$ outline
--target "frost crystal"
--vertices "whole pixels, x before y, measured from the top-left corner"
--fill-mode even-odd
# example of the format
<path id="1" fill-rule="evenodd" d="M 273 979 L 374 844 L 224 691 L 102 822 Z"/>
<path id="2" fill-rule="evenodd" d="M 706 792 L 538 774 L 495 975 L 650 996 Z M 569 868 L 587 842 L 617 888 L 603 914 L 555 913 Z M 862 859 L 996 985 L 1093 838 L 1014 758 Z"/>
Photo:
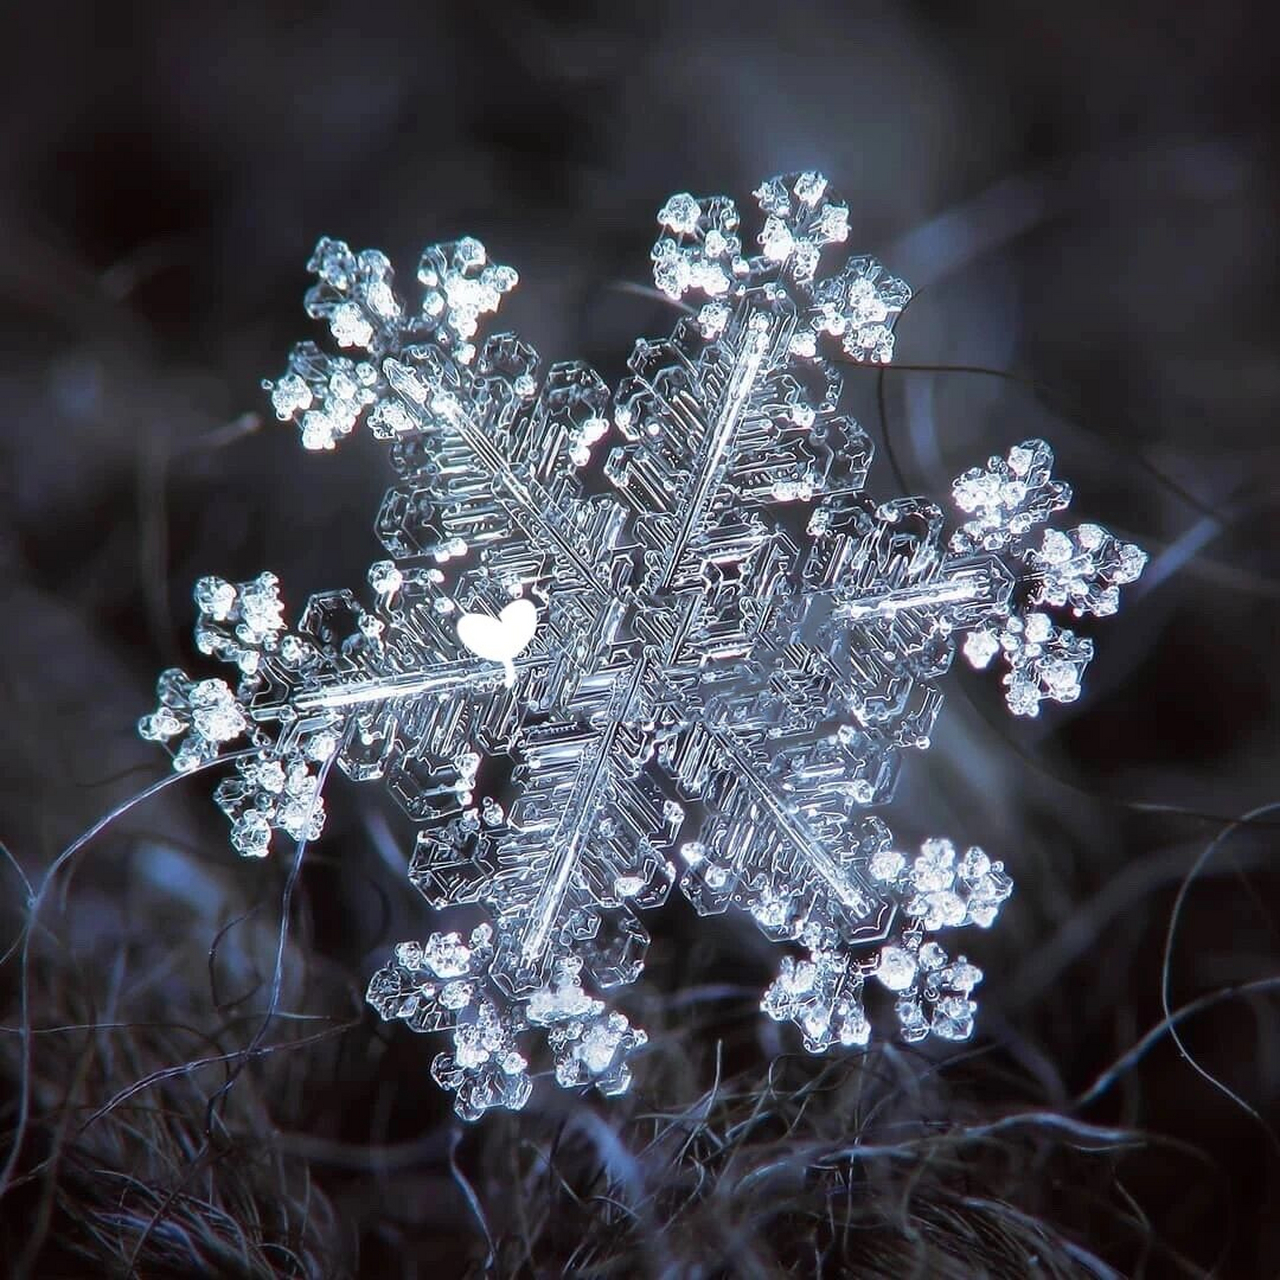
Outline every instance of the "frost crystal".
<path id="1" fill-rule="evenodd" d="M 905 1039 L 969 1037 L 981 971 L 941 945 L 952 929 L 989 926 L 1013 888 L 1000 863 L 934 838 L 909 855 L 870 811 L 891 800 L 903 752 L 926 748 L 957 641 L 975 667 L 1002 657 L 1008 707 L 1021 716 L 1077 697 L 1093 644 L 1054 623 L 1047 609 L 1107 615 L 1146 557 L 1094 525 L 1039 529 L 1070 501 L 1045 443 L 1028 440 L 955 481 L 961 523 L 947 539 L 941 509 L 922 498 L 876 503 L 863 493 L 872 446 L 841 409 L 839 362 L 887 362 L 909 289 L 871 258 L 847 256 L 848 212 L 818 173 L 769 180 L 756 192 L 764 223 L 752 245 L 730 198 L 674 195 L 661 210 L 652 264 L 659 289 L 694 306 L 668 339 L 639 341 L 615 393 L 581 362 L 540 367 L 536 352 L 512 334 L 478 335 L 517 277 L 470 238 L 427 249 L 418 268 L 419 297 L 398 294 L 387 258 L 325 238 L 311 260 L 307 312 L 327 323 L 342 356 L 302 343 L 270 391 L 278 417 L 296 424 L 305 448 L 328 451 L 360 425 L 387 444 L 395 476 L 375 523 L 388 557 L 370 567 L 367 605 L 346 590 L 321 593 L 289 624 L 272 574 L 241 585 L 206 577 L 196 587 L 198 650 L 238 669 L 238 687 L 168 671 L 141 734 L 168 746 L 179 770 L 204 764 L 242 736 L 256 749 L 216 791 L 242 855 L 267 855 L 276 834 L 313 840 L 324 822 L 317 781 L 331 758 L 354 780 L 381 779 L 418 829 L 410 878 L 433 907 L 472 905 L 488 919 L 465 940 L 451 932 L 400 945 L 367 994 L 383 1017 L 453 1038 L 432 1069 L 465 1118 L 527 1101 L 535 1033 L 544 1034 L 559 1084 L 622 1092 L 644 1035 L 602 997 L 639 976 L 649 938 L 638 915 L 664 901 L 675 882 L 700 914 L 743 908 L 771 940 L 800 945 L 762 999 L 771 1017 L 796 1023 L 810 1051 L 867 1043 L 878 1005 L 892 1004 Z"/>

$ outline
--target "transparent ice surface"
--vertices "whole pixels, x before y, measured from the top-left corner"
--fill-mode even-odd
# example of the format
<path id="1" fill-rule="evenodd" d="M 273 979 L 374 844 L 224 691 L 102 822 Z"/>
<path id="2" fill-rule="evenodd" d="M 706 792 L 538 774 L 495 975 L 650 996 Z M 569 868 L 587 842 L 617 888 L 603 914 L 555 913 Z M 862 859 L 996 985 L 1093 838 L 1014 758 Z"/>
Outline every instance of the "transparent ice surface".
<path id="1" fill-rule="evenodd" d="M 1109 615 L 1147 557 L 1090 523 L 1064 533 L 1046 524 L 1071 501 L 1044 441 L 1026 441 L 955 480 L 958 522 L 948 537 L 942 509 L 923 498 L 877 503 L 864 491 L 872 444 L 840 407 L 840 363 L 890 361 L 895 323 L 911 292 L 872 258 L 847 255 L 848 210 L 817 173 L 774 178 L 759 187 L 760 232 L 746 241 L 733 200 L 675 195 L 662 207 L 652 265 L 658 289 L 693 306 L 668 338 L 638 341 L 616 391 L 580 361 L 542 367 L 534 350 L 511 333 L 480 334 L 517 278 L 471 237 L 425 250 L 412 297 L 398 291 L 386 257 L 324 238 L 312 259 L 308 314 L 326 322 L 340 355 L 303 342 L 269 388 L 277 416 L 297 426 L 304 448 L 328 451 L 360 426 L 387 444 L 394 476 L 375 521 L 387 557 L 371 566 L 363 599 L 344 589 L 315 595 L 290 624 L 273 574 L 237 585 L 210 576 L 196 584 L 198 650 L 235 668 L 235 685 L 167 671 L 141 731 L 191 769 L 245 738 L 257 748 L 215 792 L 240 854 L 266 856 L 276 837 L 316 839 L 325 817 L 316 779 L 330 757 L 354 780 L 381 779 L 418 831 L 409 876 L 433 908 L 474 904 L 488 919 L 468 936 L 439 932 L 399 946 L 368 987 L 381 1016 L 452 1038 L 431 1069 L 464 1118 L 526 1103 L 537 1035 L 545 1037 L 557 1083 L 621 1093 L 632 1079 L 627 1057 L 646 1040 L 604 997 L 640 974 L 649 938 L 639 916 L 678 886 L 700 914 L 745 909 L 770 939 L 796 945 L 762 1000 L 769 1016 L 796 1023 L 809 1050 L 866 1043 L 872 1031 L 864 993 L 884 990 L 905 1039 L 969 1037 L 981 971 L 938 941 L 964 926 L 990 927 L 1013 885 L 1000 863 L 936 838 L 908 855 L 873 811 L 890 802 L 904 752 L 927 748 L 956 644 L 978 668 L 1000 660 L 1009 708 L 1019 716 L 1078 697 L 1093 643 L 1054 622 L 1050 611 Z M 485 793 L 484 763 L 501 757 L 516 762 L 501 795 Z"/>

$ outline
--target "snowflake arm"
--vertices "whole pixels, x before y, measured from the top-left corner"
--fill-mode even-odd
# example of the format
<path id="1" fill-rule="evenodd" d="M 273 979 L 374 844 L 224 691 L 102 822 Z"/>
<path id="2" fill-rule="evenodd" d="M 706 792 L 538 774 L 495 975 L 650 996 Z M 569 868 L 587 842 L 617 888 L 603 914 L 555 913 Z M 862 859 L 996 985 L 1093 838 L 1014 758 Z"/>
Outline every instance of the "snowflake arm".
<path id="1" fill-rule="evenodd" d="M 778 978 L 765 994 L 761 1009 L 777 1020 L 797 1023 L 810 1052 L 821 1053 L 833 1044 L 865 1044 L 870 1034 L 863 989 L 870 978 L 892 994 L 903 1038 L 911 1043 L 933 1034 L 945 1040 L 965 1040 L 971 1036 L 976 1005 L 969 995 L 984 975 L 961 956 L 953 962 L 931 934 L 968 925 L 989 928 L 1013 889 L 1001 863 L 992 863 L 981 849 L 971 847 L 957 864 L 955 847 L 947 840 L 928 840 L 912 862 L 883 841 L 869 861 L 869 873 L 903 902 L 902 916 L 894 936 L 876 952 L 861 958 L 852 956 L 831 929 L 811 925 L 801 937 L 809 952 L 805 961 L 784 958 Z"/>
<path id="2" fill-rule="evenodd" d="M 1006 459 L 992 457 L 984 470 L 972 469 L 957 479 L 952 490 L 957 506 L 971 518 L 956 530 L 949 545 L 951 553 L 966 557 L 978 544 L 1000 556 L 1019 589 L 978 618 L 962 649 L 971 665 L 983 669 L 1000 653 L 1009 667 L 1003 678 L 1009 710 L 1017 716 L 1036 717 L 1044 699 L 1066 704 L 1080 697 L 1082 675 L 1094 654 L 1093 642 L 1057 625 L 1035 606 L 1070 607 L 1075 617 L 1112 615 L 1119 607 L 1119 587 L 1137 581 L 1148 558 L 1136 545 L 1120 542 L 1098 524 L 1086 524 L 1067 532 L 1044 528 L 1038 546 L 1033 541 L 1033 530 L 1071 502 L 1071 488 L 1052 479 L 1053 453 L 1044 441 L 1029 440 L 1011 449 Z"/>
<path id="3" fill-rule="evenodd" d="M 416 1032 L 450 1032 L 453 1046 L 435 1056 L 431 1070 L 436 1083 L 455 1094 L 455 1109 L 462 1119 L 476 1120 L 493 1106 L 516 1110 L 524 1106 L 533 1090 L 523 1043 L 531 1029 L 541 1029 L 554 1056 L 556 1082 L 566 1089 L 591 1084 L 608 1096 L 626 1091 L 632 1080 L 627 1058 L 645 1044 L 648 1036 L 625 1018 L 585 992 L 579 976 L 583 961 L 577 956 L 563 958 L 548 983 L 533 990 L 524 1003 L 514 1002 L 490 983 L 486 970 L 494 954 L 492 929 L 481 924 L 465 943 L 458 933 L 432 934 L 425 943 L 405 942 L 396 947 L 393 961 L 373 975 L 366 994 L 369 1002 L 386 1021 L 401 1021 Z"/>
<path id="4" fill-rule="evenodd" d="M 844 352 L 859 362 L 888 363 L 893 355 L 893 325 L 912 296 L 906 283 L 888 274 L 873 257 L 849 257 L 840 271 L 821 279 L 817 275 L 824 249 L 847 241 L 849 207 L 831 195 L 823 175 L 807 172 L 770 179 L 754 193 L 765 219 L 758 239 L 760 254 L 744 258 L 737 207 L 729 197 L 696 198 L 686 193 L 672 197 L 657 215 L 663 231 L 653 250 L 655 284 L 674 300 L 696 291 L 711 299 L 699 312 L 699 323 L 712 337 L 730 313 L 724 300 L 769 283 L 778 284 L 798 302 L 799 323 L 789 338 L 794 355 L 814 358 L 822 336 L 839 338 Z"/>

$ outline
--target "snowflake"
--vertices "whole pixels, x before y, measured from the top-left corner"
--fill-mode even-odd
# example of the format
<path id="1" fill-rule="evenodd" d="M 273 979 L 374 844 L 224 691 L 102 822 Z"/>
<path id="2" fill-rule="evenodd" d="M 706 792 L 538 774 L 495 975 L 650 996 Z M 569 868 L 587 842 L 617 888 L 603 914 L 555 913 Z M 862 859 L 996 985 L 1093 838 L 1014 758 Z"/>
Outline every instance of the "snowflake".
<path id="1" fill-rule="evenodd" d="M 876 503 L 863 493 L 872 447 L 857 423 L 841 413 L 838 361 L 885 363 L 909 289 L 872 259 L 844 254 L 849 212 L 818 174 L 771 179 L 755 192 L 764 216 L 756 254 L 745 246 L 733 200 L 674 195 L 660 211 L 653 277 L 664 294 L 694 303 L 668 339 L 639 341 L 614 394 L 581 362 L 540 367 L 536 352 L 512 334 L 476 335 L 517 279 L 470 237 L 425 251 L 416 306 L 397 293 L 386 257 L 323 239 L 305 306 L 350 356 L 302 343 L 270 390 L 278 417 L 296 424 L 306 449 L 329 450 L 360 425 L 388 445 L 396 480 L 384 497 L 375 528 L 388 557 L 370 568 L 367 605 L 345 590 L 313 596 L 291 629 L 272 574 L 241 585 L 206 577 L 196 587 L 198 649 L 239 669 L 237 686 L 168 671 L 141 734 L 170 746 L 177 769 L 198 767 L 244 736 L 252 749 L 215 793 L 242 855 L 267 855 L 275 834 L 314 840 L 324 823 L 318 782 L 329 759 L 355 780 L 381 779 L 418 829 L 409 876 L 433 908 L 470 904 L 486 916 L 466 941 L 452 932 L 402 944 L 368 989 L 381 1016 L 453 1038 L 432 1069 L 465 1118 L 526 1103 L 536 1034 L 544 1034 L 560 1085 L 622 1092 L 644 1035 L 602 997 L 639 976 L 649 938 L 638 914 L 663 903 L 675 882 L 702 915 L 744 908 L 771 940 L 800 945 L 762 998 L 764 1012 L 797 1024 L 810 1051 L 868 1042 L 867 991 L 884 989 L 906 1039 L 969 1037 L 981 971 L 935 939 L 967 925 L 988 928 L 1013 887 L 1000 863 L 934 838 L 909 858 L 871 810 L 890 801 L 904 751 L 926 749 L 957 640 L 975 667 L 1003 655 L 1008 706 L 1018 716 L 1076 698 L 1093 645 L 1051 621 L 1048 609 L 1107 615 L 1146 557 L 1094 525 L 1038 530 L 1070 501 L 1044 442 L 1030 440 L 958 478 L 952 495 L 964 521 L 944 540 L 942 510 L 922 498 Z"/>

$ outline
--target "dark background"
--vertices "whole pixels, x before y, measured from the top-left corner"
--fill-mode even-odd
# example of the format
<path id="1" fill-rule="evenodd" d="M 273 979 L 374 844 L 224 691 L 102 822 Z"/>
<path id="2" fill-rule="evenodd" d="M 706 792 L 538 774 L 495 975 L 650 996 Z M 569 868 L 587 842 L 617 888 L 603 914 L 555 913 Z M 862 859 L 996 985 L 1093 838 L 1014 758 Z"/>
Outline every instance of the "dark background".
<path id="1" fill-rule="evenodd" d="M 471 232 L 523 277 L 503 317 L 550 360 L 584 356 L 614 381 L 636 335 L 664 333 L 672 314 L 646 291 L 655 210 L 673 190 L 748 196 L 771 173 L 820 167 L 851 203 L 852 247 L 876 254 L 919 290 L 897 330 L 900 363 L 996 370 L 890 372 L 849 374 L 850 402 L 881 447 L 872 486 L 892 495 L 885 436 L 911 490 L 944 499 L 951 475 L 1033 434 L 1050 439 L 1077 494 L 1073 512 L 1141 542 L 1154 559 L 1119 615 L 1092 628 L 1099 649 L 1080 703 L 1011 725 L 994 680 L 955 670 L 932 752 L 911 760 L 890 818 L 904 842 L 940 831 L 1004 857 L 1019 887 L 998 928 L 966 947 L 987 972 L 978 1039 L 957 1054 L 883 1047 L 860 1059 L 811 1059 L 754 1008 L 774 959 L 752 928 L 672 904 L 649 921 L 655 940 L 646 980 L 623 1002 L 654 1039 L 625 1100 L 579 1100 L 542 1083 L 526 1112 L 463 1129 L 427 1075 L 437 1043 L 374 1024 L 362 987 L 390 943 L 432 927 L 403 875 L 406 827 L 371 792 L 335 779 L 331 821 L 295 892 L 280 1017 L 263 1031 L 287 865 L 236 860 L 204 776 L 132 809 L 64 868 L 25 953 L 31 1040 L 20 1038 L 20 952 L 1 971 L 0 1119 L 10 1151 L 27 1067 L 31 1113 L 0 1210 L 0 1242 L 17 1275 L 174 1275 L 733 1274 L 1273 1276 L 1280 1270 L 1277 999 L 1261 982 L 1277 975 L 1277 810 L 1236 828 L 1228 821 L 1277 800 L 1280 602 L 1275 31 L 1264 4 L 678 4 L 22 5 L 5 14 L 0 133 L 0 840 L 34 881 L 80 830 L 164 773 L 164 759 L 132 732 L 162 666 L 192 663 L 193 579 L 277 571 L 293 607 L 317 588 L 362 584 L 386 461 L 367 440 L 315 457 L 269 415 L 259 379 L 280 373 L 291 342 L 318 334 L 300 308 L 308 251 L 322 232 L 387 250 L 406 276 L 422 244 Z M 5 939 L 21 929 L 26 891 L 14 864 L 2 867 Z M 1181 888 L 1166 978 L 1187 1051 L 1159 1032 L 1162 964 Z"/>

